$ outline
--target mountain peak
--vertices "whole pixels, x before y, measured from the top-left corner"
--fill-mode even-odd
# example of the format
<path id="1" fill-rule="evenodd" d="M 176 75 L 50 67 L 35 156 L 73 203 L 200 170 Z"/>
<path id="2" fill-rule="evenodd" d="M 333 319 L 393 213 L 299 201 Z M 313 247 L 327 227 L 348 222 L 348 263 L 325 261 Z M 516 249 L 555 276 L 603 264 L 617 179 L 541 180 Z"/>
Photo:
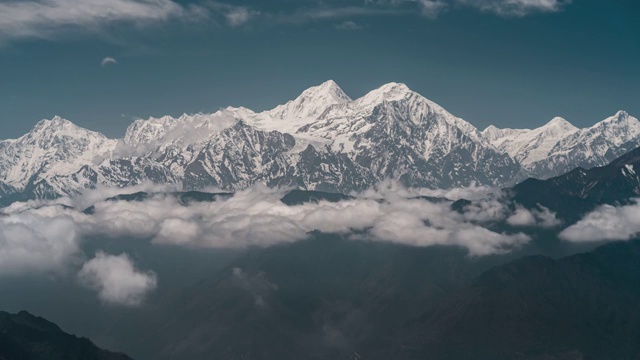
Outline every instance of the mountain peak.
<path id="1" fill-rule="evenodd" d="M 614 116 L 618 118 L 625 118 L 629 117 L 629 115 L 626 111 L 622 110 L 619 110 Z"/>
<path id="2" fill-rule="evenodd" d="M 280 119 L 296 125 L 302 125 L 309 119 L 314 119 L 321 115 L 328 107 L 335 105 L 350 102 L 351 100 L 333 80 L 329 80 L 319 85 L 307 89 L 299 96 L 295 99 L 277 107 L 267 112 L 273 119 Z"/>
<path id="3" fill-rule="evenodd" d="M 561 117 L 555 117 L 541 128 L 551 128 L 558 129 L 564 131 L 575 131 L 579 129 L 565 119 Z"/>
<path id="4" fill-rule="evenodd" d="M 68 125 L 74 125 L 72 122 L 57 115 L 56 114 L 53 118 L 49 119 L 44 119 L 39 122 L 39 124 L 41 124 L 44 126 L 52 126 L 56 127 Z"/>
<path id="5" fill-rule="evenodd" d="M 50 121 L 50 122 L 55 123 L 60 123 L 71 122 L 57 115 L 55 115 Z"/>
<path id="6" fill-rule="evenodd" d="M 640 127 L 637 119 L 629 115 L 626 111 L 620 110 L 614 115 L 598 123 L 591 127 L 593 129 L 597 128 L 614 126 L 615 127 L 630 127 L 628 126 L 636 127 Z"/>
<path id="7" fill-rule="evenodd" d="M 405 91 L 403 92 L 411 91 L 407 85 L 403 83 L 391 82 L 384 85 L 379 88 L 388 91 Z"/>
<path id="8" fill-rule="evenodd" d="M 413 94 L 413 91 L 406 85 L 402 83 L 391 82 L 380 87 L 368 93 L 356 101 L 363 105 L 367 105 L 376 104 L 386 100 L 387 101 L 395 101 L 400 100 L 404 98 L 409 94 Z"/>
<path id="9" fill-rule="evenodd" d="M 68 120 L 56 115 L 51 119 L 44 119 L 37 123 L 31 131 L 32 134 L 39 133 L 56 133 L 62 131 L 70 131 L 74 132 L 80 130 L 90 131 L 81 128 L 72 122 Z"/>
<path id="10" fill-rule="evenodd" d="M 333 100 L 338 103 L 342 102 L 351 101 L 351 100 L 338 85 L 335 81 L 329 80 L 321 84 L 310 88 L 309 88 L 302 93 L 295 101 L 308 98 L 328 100 L 330 101 Z"/>
<path id="11" fill-rule="evenodd" d="M 631 117 L 627 112 L 623 110 L 619 110 L 616 114 L 609 118 L 610 122 L 623 123 L 628 123 L 631 121 L 635 120 L 635 118 Z"/>
<path id="12" fill-rule="evenodd" d="M 493 125 L 489 125 L 487 128 L 482 131 L 482 133 L 489 141 L 493 141 L 504 136 L 510 129 L 501 129 Z"/>
<path id="13" fill-rule="evenodd" d="M 338 84 L 333 80 L 330 79 L 319 85 L 315 86 L 316 88 L 329 89 L 334 90 L 338 90 L 342 91 Z"/>
<path id="14" fill-rule="evenodd" d="M 391 82 L 383 85 L 377 89 L 374 90 L 369 94 L 373 93 L 378 94 L 382 94 L 386 96 L 403 95 L 412 92 L 410 88 L 406 84 L 402 83 Z"/>

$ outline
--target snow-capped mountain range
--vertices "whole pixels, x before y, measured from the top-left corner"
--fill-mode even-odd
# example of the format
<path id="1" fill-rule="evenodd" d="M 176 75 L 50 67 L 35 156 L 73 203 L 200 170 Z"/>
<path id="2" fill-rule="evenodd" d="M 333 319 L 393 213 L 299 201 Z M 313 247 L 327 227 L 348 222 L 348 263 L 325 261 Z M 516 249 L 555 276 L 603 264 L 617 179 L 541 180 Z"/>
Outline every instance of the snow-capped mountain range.
<path id="1" fill-rule="evenodd" d="M 304 189 L 345 192 L 364 189 L 384 179 L 395 178 L 412 187 L 446 188 L 476 184 L 496 186 L 509 186 L 527 177 L 549 178 L 578 166 L 586 168 L 603 165 L 640 145 L 640 122 L 623 111 L 589 128 L 579 129 L 559 117 L 537 129 L 501 129 L 491 126 L 482 132 L 404 85 L 396 83 L 387 84 L 353 101 L 334 81 L 328 81 L 304 91 L 299 97 L 271 110 L 257 113 L 245 108 L 226 108 L 211 114 L 184 115 L 178 118 L 168 116 L 134 121 L 121 139 L 110 139 L 99 133 L 81 128 L 60 117 L 41 121 L 28 133 L 17 139 L 0 141 L 0 197 L 20 195 L 27 198 L 50 197 L 76 193 L 85 188 L 99 185 L 121 187 L 149 181 L 157 183 L 177 184 L 186 189 L 213 187 L 230 191 L 245 188 L 257 182 Z"/>

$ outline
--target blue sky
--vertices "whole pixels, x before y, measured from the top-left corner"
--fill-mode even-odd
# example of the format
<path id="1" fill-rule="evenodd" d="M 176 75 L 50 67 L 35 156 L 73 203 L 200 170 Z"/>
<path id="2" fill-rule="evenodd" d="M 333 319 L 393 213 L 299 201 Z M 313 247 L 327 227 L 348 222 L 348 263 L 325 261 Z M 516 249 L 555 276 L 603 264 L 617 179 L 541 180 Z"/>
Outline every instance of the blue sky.
<path id="1" fill-rule="evenodd" d="M 481 129 L 492 123 L 501 127 L 536 127 L 560 115 L 578 126 L 588 126 L 622 109 L 639 118 L 640 109 L 640 1 L 634 0 L 314 0 L 232 1 L 189 0 L 0 0 L 0 138 L 18 137 L 41 119 L 61 115 L 80 125 L 113 136 L 121 136 L 134 118 L 211 111 L 231 105 L 263 110 L 292 99 L 304 89 L 332 78 L 354 99 L 387 82 L 402 82 Z"/>

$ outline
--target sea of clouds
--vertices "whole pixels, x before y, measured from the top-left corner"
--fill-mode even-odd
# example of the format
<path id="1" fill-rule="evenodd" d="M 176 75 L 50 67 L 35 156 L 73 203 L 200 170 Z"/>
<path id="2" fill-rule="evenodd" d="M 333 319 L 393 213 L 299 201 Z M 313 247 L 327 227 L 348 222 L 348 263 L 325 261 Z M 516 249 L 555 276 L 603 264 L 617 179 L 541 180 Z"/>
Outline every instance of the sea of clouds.
<path id="1" fill-rule="evenodd" d="M 150 186 L 127 189 L 103 189 L 91 190 L 79 196 L 51 201 L 33 201 L 13 204 L 0 210 L 0 275 L 16 276 L 37 273 L 75 274 L 79 283 L 97 292 L 98 297 L 106 303 L 132 306 L 141 304 L 147 294 L 155 289 L 158 280 L 156 274 L 148 269 L 138 269 L 128 254 L 84 253 L 82 246 L 96 237 L 126 238 L 132 241 L 147 241 L 156 246 L 177 246 L 189 248 L 236 249 L 273 246 L 307 239 L 312 232 L 336 233 L 354 241 L 388 242 L 419 247 L 439 245 L 462 247 L 471 257 L 507 253 L 531 241 L 525 230 L 532 227 L 559 228 L 563 225 L 553 212 L 543 207 L 532 210 L 508 205 L 499 191 L 482 187 L 474 187 L 442 191 L 405 189 L 397 184 L 388 182 L 339 202 L 322 201 L 288 205 L 280 201 L 287 191 L 257 185 L 228 197 L 221 197 L 212 202 L 182 201 L 168 189 Z M 571 242 L 628 239 L 640 231 L 640 204 L 616 208 L 609 206 L 600 207 L 580 221 L 561 231 L 560 238 Z M 106 200 L 118 193 L 132 193 L 142 190 L 155 194 L 141 201 Z M 459 198 L 473 199 L 454 211 L 451 205 Z M 92 212 L 83 211 L 92 205 Z M 503 232 L 495 228 L 510 229 Z M 438 197 L 437 201 L 427 197 Z"/>

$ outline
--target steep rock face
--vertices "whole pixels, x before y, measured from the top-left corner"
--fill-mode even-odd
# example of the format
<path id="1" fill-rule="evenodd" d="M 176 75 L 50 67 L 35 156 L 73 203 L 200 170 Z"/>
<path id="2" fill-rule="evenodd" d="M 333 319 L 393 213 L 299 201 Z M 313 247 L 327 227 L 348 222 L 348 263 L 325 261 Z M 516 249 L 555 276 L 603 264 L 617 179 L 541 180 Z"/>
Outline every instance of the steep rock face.
<path id="1" fill-rule="evenodd" d="M 282 177 L 289 169 L 291 161 L 287 152 L 293 148 L 296 142 L 293 136 L 275 131 L 267 132 L 258 130 L 240 121 L 229 128 L 222 131 L 218 137 L 209 142 L 205 146 L 185 168 L 184 177 L 185 185 L 189 188 L 199 188 L 210 186 L 226 189 L 240 189 L 248 187 L 257 181 L 268 182 L 275 178 Z"/>
<path id="2" fill-rule="evenodd" d="M 152 159 L 145 157 L 134 157 L 130 158 L 123 158 L 108 160 L 99 165 L 98 173 L 96 184 L 117 187 L 124 187 L 137 185 L 149 181 L 160 184 L 177 184 L 181 180 L 167 168 Z"/>
<path id="3" fill-rule="evenodd" d="M 361 165 L 344 153 L 338 153 L 329 151 L 325 149 L 316 150 L 313 146 L 309 145 L 305 150 L 300 153 L 293 173 L 287 178 L 283 178 L 277 179 L 277 185 L 286 185 L 304 189 L 344 193 L 355 190 L 363 190 L 375 183 L 375 178 L 370 169 Z"/>

